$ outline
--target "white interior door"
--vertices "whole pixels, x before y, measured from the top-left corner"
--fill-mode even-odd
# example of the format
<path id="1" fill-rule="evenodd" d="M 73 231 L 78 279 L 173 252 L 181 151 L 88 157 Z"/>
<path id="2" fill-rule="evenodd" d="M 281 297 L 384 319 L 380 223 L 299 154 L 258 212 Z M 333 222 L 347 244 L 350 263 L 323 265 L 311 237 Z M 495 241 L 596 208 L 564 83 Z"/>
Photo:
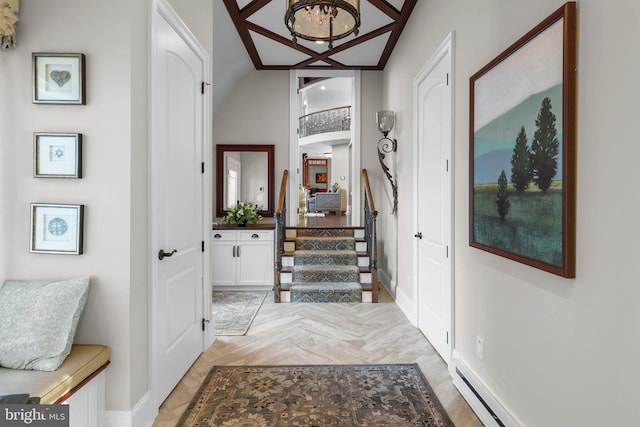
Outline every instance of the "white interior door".
<path id="1" fill-rule="evenodd" d="M 451 158 L 452 148 L 452 89 L 450 84 L 451 66 L 451 44 L 445 43 L 428 63 L 415 81 L 416 146 L 415 167 L 417 181 L 414 185 L 416 189 L 416 208 L 417 228 L 416 239 L 418 322 L 418 327 L 448 364 L 451 356 L 451 337 L 452 251 L 452 170 Z"/>
<path id="2" fill-rule="evenodd" d="M 152 315 L 152 388 L 156 405 L 163 401 L 203 350 L 205 339 L 203 330 L 204 300 L 204 228 L 203 175 L 201 169 L 204 146 L 204 97 L 200 90 L 204 77 L 203 57 L 188 39 L 184 38 L 184 29 L 176 28 L 175 17 L 169 19 L 160 7 L 154 17 L 154 45 L 152 66 L 151 179 L 151 231 L 152 281 L 151 285 Z M 171 254 L 161 259 L 160 249 Z"/>

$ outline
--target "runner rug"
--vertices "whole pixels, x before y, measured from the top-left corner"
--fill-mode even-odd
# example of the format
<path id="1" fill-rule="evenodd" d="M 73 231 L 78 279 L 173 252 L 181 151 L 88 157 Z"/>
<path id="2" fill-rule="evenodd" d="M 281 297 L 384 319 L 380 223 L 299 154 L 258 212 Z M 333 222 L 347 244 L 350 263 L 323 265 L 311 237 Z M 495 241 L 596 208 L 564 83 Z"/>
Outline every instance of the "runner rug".
<path id="1" fill-rule="evenodd" d="M 260 427 L 291 426 L 345 427 L 350 426 L 411 426 L 450 427 L 454 426 L 416 363 L 386 365 L 312 365 L 290 366 L 216 366 L 210 372 L 178 424 L 179 427 L 224 426 Z"/>
<path id="2" fill-rule="evenodd" d="M 243 335 L 247 332 L 267 294 L 266 292 L 240 292 L 232 291 L 228 292 L 222 291 L 217 291 L 212 293 L 212 306 L 214 330 L 217 336 L 230 336 Z"/>

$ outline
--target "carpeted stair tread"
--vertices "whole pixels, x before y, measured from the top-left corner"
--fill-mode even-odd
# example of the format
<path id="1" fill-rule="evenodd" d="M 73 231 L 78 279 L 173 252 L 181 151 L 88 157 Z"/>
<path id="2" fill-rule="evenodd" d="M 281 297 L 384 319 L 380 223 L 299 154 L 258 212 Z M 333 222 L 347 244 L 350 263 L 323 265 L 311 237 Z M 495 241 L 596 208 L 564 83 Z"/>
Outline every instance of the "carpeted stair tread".
<path id="1" fill-rule="evenodd" d="M 297 237 L 295 241 L 295 246 L 296 250 L 355 250 L 355 239 L 352 237 Z"/>
<path id="2" fill-rule="evenodd" d="M 360 275 L 360 269 L 358 266 L 350 265 L 306 265 L 298 266 L 294 265 L 292 272 L 292 282 L 355 282 L 359 281 Z"/>
<path id="3" fill-rule="evenodd" d="M 299 237 L 354 237 L 353 229 L 338 228 L 334 229 L 328 228 L 320 228 L 322 229 L 314 228 L 303 228 L 296 231 L 296 235 Z"/>
<path id="4" fill-rule="evenodd" d="M 356 265 L 358 256 L 356 252 L 352 250 L 299 250 L 294 252 L 294 265 Z"/>
<path id="5" fill-rule="evenodd" d="M 291 302 L 362 302 L 362 286 L 357 282 L 306 282 L 304 283 L 293 283 L 289 288 L 291 295 Z"/>

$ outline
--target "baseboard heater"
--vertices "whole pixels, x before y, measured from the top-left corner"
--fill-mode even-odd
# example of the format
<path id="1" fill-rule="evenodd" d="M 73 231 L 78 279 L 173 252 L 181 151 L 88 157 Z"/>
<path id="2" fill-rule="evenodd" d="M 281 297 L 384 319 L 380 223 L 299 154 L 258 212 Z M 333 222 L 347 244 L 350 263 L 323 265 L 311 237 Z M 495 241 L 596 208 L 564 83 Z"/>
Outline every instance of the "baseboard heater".
<path id="1" fill-rule="evenodd" d="M 482 404 L 498 426 L 502 427 L 506 427 L 504 423 L 500 419 L 473 386 L 458 368 L 456 368 L 456 373 L 460 378 L 473 393 L 481 404 Z"/>

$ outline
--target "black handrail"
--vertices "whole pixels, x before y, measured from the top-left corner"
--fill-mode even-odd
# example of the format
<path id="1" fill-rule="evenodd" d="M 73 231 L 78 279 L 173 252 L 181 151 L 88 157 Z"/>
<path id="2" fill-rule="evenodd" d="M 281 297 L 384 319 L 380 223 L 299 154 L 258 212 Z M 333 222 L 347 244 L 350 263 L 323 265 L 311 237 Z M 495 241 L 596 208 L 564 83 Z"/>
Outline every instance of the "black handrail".
<path id="1" fill-rule="evenodd" d="M 364 225 L 365 237 L 367 244 L 367 251 L 369 258 L 369 266 L 372 276 L 372 302 L 378 302 L 378 281 L 377 258 L 377 235 L 376 224 L 378 211 L 375 208 L 369 180 L 368 174 L 366 169 L 362 169 L 361 178 L 361 184 L 363 188 L 364 200 L 363 208 L 364 216 Z"/>
<path id="2" fill-rule="evenodd" d="M 280 292 L 281 288 L 280 283 L 280 273 L 282 269 L 282 258 L 284 251 L 284 244 L 286 237 L 286 192 L 288 180 L 288 170 L 284 169 L 275 216 L 275 240 L 274 263 L 274 302 L 279 303 L 280 301 Z"/>

